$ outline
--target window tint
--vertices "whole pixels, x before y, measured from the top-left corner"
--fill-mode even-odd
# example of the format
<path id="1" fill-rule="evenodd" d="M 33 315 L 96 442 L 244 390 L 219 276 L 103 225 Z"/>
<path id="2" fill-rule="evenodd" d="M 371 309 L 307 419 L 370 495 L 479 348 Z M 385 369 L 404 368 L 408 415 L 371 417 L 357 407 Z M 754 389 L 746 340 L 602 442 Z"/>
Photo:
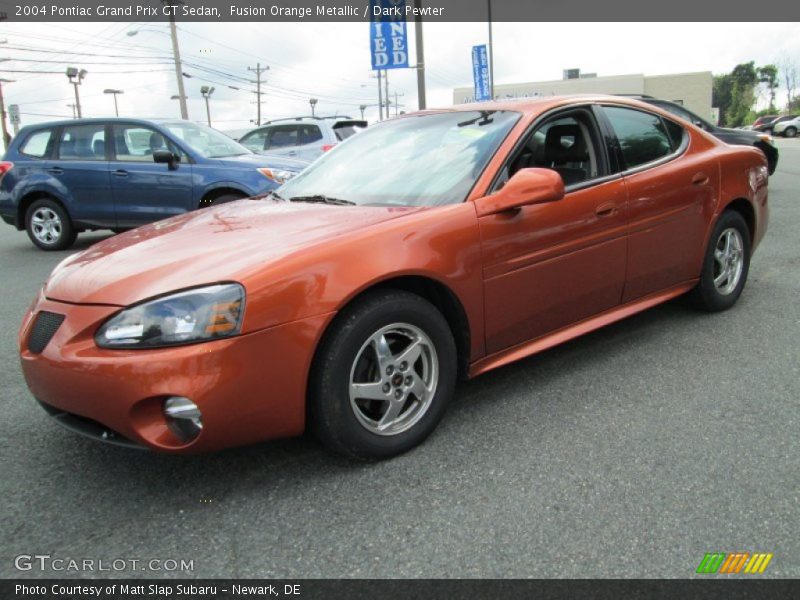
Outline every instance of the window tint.
<path id="1" fill-rule="evenodd" d="M 618 138 L 625 163 L 628 169 L 660 159 L 670 154 L 672 150 L 670 138 L 665 129 L 663 121 L 659 116 L 632 109 L 616 107 L 605 107 L 604 109 Z"/>
<path id="2" fill-rule="evenodd" d="M 42 158 L 47 155 L 53 135 L 53 131 L 48 129 L 32 133 L 23 144 L 19 153 L 36 158 Z"/>
<path id="3" fill-rule="evenodd" d="M 152 129 L 136 125 L 113 125 L 114 137 L 114 147 L 117 161 L 130 162 L 153 162 L 153 153 L 160 150 L 168 150 L 174 153 L 180 154 L 183 161 L 185 157 L 174 144 L 170 142 L 160 133 Z"/>
<path id="4" fill-rule="evenodd" d="M 269 148 L 271 149 L 289 146 L 293 146 L 297 145 L 298 131 L 298 126 L 278 126 L 273 129 L 270 136 Z"/>
<path id="5" fill-rule="evenodd" d="M 323 136 L 319 127 L 315 125 L 306 125 L 301 127 L 301 133 L 300 144 L 308 144 L 316 142 L 322 140 Z"/>
<path id="6" fill-rule="evenodd" d="M 240 143 L 251 150 L 256 152 L 264 150 L 267 146 L 267 140 L 269 133 L 268 128 L 263 130 L 259 130 L 246 135 L 240 141 Z"/>
<path id="7" fill-rule="evenodd" d="M 59 144 L 59 158 L 63 160 L 99 161 L 105 160 L 105 125 L 101 123 L 83 125 L 67 126 L 63 129 Z"/>
<path id="8" fill-rule="evenodd" d="M 342 141 L 361 131 L 366 128 L 366 125 L 361 123 L 349 123 L 345 122 L 334 125 L 333 129 L 337 140 Z"/>

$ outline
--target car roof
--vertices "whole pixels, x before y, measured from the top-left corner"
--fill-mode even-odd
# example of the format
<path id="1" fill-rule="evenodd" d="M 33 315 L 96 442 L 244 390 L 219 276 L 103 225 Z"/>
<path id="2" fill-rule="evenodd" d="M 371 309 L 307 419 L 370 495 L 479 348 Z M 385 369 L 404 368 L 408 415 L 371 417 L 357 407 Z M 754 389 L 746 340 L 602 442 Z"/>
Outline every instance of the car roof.
<path id="1" fill-rule="evenodd" d="M 636 108 L 652 109 L 655 105 L 631 97 L 606 94 L 571 94 L 567 95 L 541 96 L 532 98 L 498 100 L 475 103 L 468 103 L 446 108 L 438 108 L 406 114 L 396 118 L 400 118 L 428 113 L 451 112 L 486 111 L 509 111 L 530 114 L 538 114 L 554 108 L 576 104 L 609 103 L 627 105 Z"/>
<path id="2" fill-rule="evenodd" d="M 116 122 L 121 123 L 134 123 L 153 126 L 174 124 L 189 123 L 196 124 L 190 121 L 183 121 L 179 119 L 143 118 L 133 117 L 95 117 L 91 118 L 65 119 L 43 122 L 25 126 L 25 129 L 38 129 L 62 126 L 107 123 L 112 123 Z"/>

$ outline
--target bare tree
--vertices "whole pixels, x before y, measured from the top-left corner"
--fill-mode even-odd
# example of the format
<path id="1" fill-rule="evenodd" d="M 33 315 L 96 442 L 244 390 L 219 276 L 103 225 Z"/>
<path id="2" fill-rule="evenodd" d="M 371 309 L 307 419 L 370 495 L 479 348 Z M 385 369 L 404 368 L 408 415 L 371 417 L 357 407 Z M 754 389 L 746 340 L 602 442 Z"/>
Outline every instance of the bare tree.
<path id="1" fill-rule="evenodd" d="M 798 78 L 798 66 L 796 61 L 787 54 L 783 54 L 777 63 L 785 86 L 787 97 L 787 107 L 791 106 L 792 102 L 795 97 L 795 92 L 797 88 Z"/>

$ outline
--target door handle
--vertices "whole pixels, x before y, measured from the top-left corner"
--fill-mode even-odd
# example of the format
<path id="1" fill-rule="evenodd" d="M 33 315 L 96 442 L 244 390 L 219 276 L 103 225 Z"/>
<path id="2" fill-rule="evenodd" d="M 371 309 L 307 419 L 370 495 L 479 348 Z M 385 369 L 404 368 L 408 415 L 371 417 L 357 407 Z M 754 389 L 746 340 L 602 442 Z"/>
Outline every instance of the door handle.
<path id="1" fill-rule="evenodd" d="M 114 175 L 118 177 L 127 177 L 129 173 L 125 170 L 120 169 L 114 171 Z"/>
<path id="2" fill-rule="evenodd" d="M 297 154 L 297 152 L 295 151 L 289 151 L 287 154 L 287 155 L 292 156 L 296 156 Z"/>
<path id="3" fill-rule="evenodd" d="M 53 168 L 49 168 L 48 167 L 47 172 L 55 175 L 59 175 L 64 173 L 64 171 L 62 168 L 54 167 Z"/>
<path id="4" fill-rule="evenodd" d="M 596 215 L 599 217 L 605 217 L 614 215 L 617 211 L 617 205 L 612 203 L 607 203 L 601 205 L 596 208 Z"/>
<path id="5" fill-rule="evenodd" d="M 692 179 L 692 185 L 703 185 L 709 182 L 709 177 L 705 173 L 701 172 L 694 175 Z"/>

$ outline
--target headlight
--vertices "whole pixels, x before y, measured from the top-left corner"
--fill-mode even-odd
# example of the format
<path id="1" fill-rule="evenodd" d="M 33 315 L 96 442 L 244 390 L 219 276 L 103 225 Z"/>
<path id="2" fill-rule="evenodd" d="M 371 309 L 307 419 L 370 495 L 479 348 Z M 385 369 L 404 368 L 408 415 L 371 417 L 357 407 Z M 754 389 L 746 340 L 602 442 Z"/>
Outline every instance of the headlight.
<path id="1" fill-rule="evenodd" d="M 151 300 L 124 310 L 105 322 L 96 333 L 95 340 L 98 346 L 105 348 L 153 348 L 198 342 L 233 336 L 240 332 L 244 311 L 245 293 L 241 284 L 229 283 L 188 290 Z"/>
<path id="2" fill-rule="evenodd" d="M 259 168 L 258 171 L 267 178 L 281 185 L 290 179 L 296 176 L 297 172 L 286 170 L 272 169 L 264 167 L 266 168 Z"/>

